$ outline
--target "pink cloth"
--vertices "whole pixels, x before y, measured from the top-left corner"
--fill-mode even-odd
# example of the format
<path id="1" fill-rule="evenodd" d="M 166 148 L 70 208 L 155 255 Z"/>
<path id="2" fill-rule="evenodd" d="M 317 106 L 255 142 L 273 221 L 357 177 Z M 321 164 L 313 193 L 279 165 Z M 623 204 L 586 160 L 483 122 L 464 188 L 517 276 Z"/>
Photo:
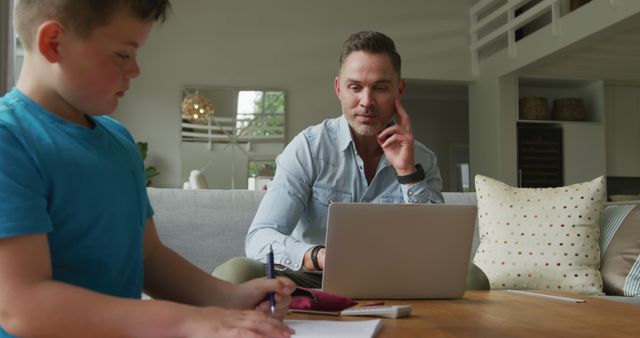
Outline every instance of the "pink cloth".
<path id="1" fill-rule="evenodd" d="M 302 310 L 329 311 L 339 311 L 358 304 L 350 298 L 339 295 L 326 292 L 315 289 L 310 289 L 299 287 L 298 286 L 292 295 L 292 299 L 288 308 Z"/>

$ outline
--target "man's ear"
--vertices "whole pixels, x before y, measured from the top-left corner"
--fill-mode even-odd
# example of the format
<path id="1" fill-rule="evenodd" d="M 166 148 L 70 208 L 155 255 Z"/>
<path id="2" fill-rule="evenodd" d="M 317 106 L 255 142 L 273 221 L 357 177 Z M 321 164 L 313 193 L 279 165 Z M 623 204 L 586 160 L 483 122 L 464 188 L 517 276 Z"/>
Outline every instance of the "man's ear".
<path id="1" fill-rule="evenodd" d="M 400 79 L 398 88 L 399 90 L 399 97 L 402 98 L 404 94 L 405 90 L 405 80 L 401 79 Z"/>
<path id="2" fill-rule="evenodd" d="M 45 59 L 51 63 L 56 63 L 60 61 L 60 53 L 59 48 L 61 39 L 64 33 L 63 27 L 57 21 L 47 21 L 40 25 L 36 37 L 36 45 L 40 53 Z"/>
<path id="3" fill-rule="evenodd" d="M 340 95 L 340 83 L 339 78 L 337 75 L 334 81 L 334 86 L 335 92 L 339 99 Z"/>

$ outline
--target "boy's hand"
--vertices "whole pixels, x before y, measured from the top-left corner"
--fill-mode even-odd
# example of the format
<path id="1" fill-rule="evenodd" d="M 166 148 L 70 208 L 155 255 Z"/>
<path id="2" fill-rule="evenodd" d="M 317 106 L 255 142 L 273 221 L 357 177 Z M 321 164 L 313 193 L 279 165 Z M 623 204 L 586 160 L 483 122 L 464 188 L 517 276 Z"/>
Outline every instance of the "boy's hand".
<path id="1" fill-rule="evenodd" d="M 250 310 L 232 310 L 215 307 L 208 307 L 202 308 L 192 307 L 186 314 L 185 321 L 181 328 L 181 336 L 186 337 L 265 337 L 288 338 L 295 332 L 277 319 L 270 316 L 262 312 Z"/>
<path id="2" fill-rule="evenodd" d="M 291 300 L 290 294 L 295 290 L 295 283 L 289 279 L 284 277 L 278 277 L 274 279 L 262 278 L 256 279 L 237 285 L 233 298 L 235 308 L 246 309 L 254 309 L 266 313 L 270 315 L 270 305 L 266 295 L 270 292 L 275 292 L 276 309 L 274 317 L 281 321 L 287 313 L 289 304 Z"/>

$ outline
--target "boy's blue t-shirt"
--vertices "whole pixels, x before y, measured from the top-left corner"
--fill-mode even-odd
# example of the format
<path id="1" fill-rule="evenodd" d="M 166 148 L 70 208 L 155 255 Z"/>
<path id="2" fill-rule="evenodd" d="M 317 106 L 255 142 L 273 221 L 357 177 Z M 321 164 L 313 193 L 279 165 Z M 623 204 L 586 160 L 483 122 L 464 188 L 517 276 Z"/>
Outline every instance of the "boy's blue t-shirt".
<path id="1" fill-rule="evenodd" d="M 107 116 L 89 117 L 96 127 L 91 129 L 69 122 L 44 109 L 15 88 L 0 99 L 0 238 L 46 233 L 50 249 L 53 279 L 114 296 L 140 298 L 143 280 L 143 236 L 146 220 L 153 215 L 145 187 L 144 165 L 131 136 L 121 124 Z"/>

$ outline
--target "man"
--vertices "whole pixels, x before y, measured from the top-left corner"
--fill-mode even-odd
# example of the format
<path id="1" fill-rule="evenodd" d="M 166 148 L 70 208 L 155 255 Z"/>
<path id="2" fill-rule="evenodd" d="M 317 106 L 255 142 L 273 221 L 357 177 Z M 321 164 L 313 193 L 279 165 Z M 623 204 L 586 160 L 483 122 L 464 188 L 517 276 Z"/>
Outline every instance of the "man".
<path id="1" fill-rule="evenodd" d="M 405 89 L 405 83 L 401 78 L 401 59 L 392 40 L 382 33 L 368 31 L 352 34 L 344 44 L 340 60 L 340 69 L 333 86 L 342 106 L 342 116 L 308 128 L 294 138 L 278 158 L 276 174 L 259 208 L 246 238 L 245 249 L 248 258 L 235 258 L 216 269 L 214 273 L 217 277 L 238 283 L 264 273 L 263 263 L 270 244 L 273 248 L 276 262 L 287 269 L 280 272 L 294 280 L 298 285 L 317 288 L 321 286 L 321 274 L 315 273 L 324 269 L 325 250 L 323 246 L 325 236 L 328 205 L 333 202 L 430 203 L 443 203 L 443 198 L 440 192 L 442 183 L 434 154 L 423 145 L 414 141 L 410 120 L 400 101 Z"/>

